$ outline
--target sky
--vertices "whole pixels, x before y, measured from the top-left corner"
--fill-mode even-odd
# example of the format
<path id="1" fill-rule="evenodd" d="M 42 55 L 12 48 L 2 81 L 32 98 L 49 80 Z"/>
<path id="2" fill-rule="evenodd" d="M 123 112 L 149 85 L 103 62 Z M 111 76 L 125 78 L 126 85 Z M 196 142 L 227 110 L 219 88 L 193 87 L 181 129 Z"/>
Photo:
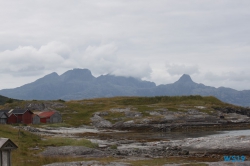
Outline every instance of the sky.
<path id="1" fill-rule="evenodd" d="M 178 80 L 182 74 L 189 74 L 194 82 L 216 87 L 228 87 L 239 90 L 250 90 L 250 0 L 244 0 L 143 0 L 51 0 L 14 0 L 10 1 L 0 0 L 0 19 L 1 23 L 0 30 L 0 89 L 15 88 L 31 82 L 53 72 L 57 72 L 59 75 L 74 68 L 90 69 L 94 76 L 109 74 L 121 76 L 130 76 L 145 80 L 152 81 L 158 84 L 169 84 Z"/>

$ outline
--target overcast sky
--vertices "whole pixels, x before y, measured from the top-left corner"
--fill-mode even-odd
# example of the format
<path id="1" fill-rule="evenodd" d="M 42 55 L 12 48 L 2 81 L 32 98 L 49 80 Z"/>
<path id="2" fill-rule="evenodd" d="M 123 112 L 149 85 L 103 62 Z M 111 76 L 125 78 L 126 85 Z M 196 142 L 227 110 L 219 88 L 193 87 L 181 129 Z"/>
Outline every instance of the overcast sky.
<path id="1" fill-rule="evenodd" d="M 250 89 L 250 0 L 122 0 L 13 0 L 0 0 L 0 80 L 0 89 L 13 88 L 32 82 L 45 75 L 54 72 L 61 74 L 66 71 L 75 68 L 86 68 L 91 70 L 94 76 L 109 74 L 135 77 L 155 82 L 157 85 L 173 83 L 184 73 L 189 74 L 195 82 L 216 87 L 224 86 L 239 90 Z"/>

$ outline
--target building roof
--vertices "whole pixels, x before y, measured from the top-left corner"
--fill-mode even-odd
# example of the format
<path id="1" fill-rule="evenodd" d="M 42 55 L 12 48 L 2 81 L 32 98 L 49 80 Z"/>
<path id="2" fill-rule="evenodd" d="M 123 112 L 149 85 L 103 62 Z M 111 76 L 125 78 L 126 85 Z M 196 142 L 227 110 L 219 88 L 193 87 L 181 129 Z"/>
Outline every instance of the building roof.
<path id="1" fill-rule="evenodd" d="M 15 117 L 16 115 L 12 113 L 8 113 L 11 111 L 9 110 L 0 110 L 0 114 L 3 113 L 7 113 L 5 114 L 9 117 L 13 114 Z"/>
<path id="2" fill-rule="evenodd" d="M 7 119 L 7 117 L 8 115 L 4 112 L 0 112 L 0 118 L 5 116 L 2 115 L 5 115 Z"/>
<path id="3" fill-rule="evenodd" d="M 4 112 L 9 116 L 12 114 L 16 115 L 20 114 L 24 114 L 27 110 L 28 111 L 33 114 L 33 112 L 28 109 L 13 109 L 9 110 L 0 110 L 0 112 Z"/>
<path id="4" fill-rule="evenodd" d="M 0 150 L 5 149 L 15 149 L 19 147 L 9 139 L 7 138 L 0 138 Z"/>
<path id="5" fill-rule="evenodd" d="M 43 112 L 39 111 L 33 111 L 33 114 L 38 115 Z"/>
<path id="6" fill-rule="evenodd" d="M 32 117 L 35 117 L 36 116 L 40 118 L 38 114 L 33 114 Z"/>
<path id="7" fill-rule="evenodd" d="M 40 112 L 42 113 L 38 114 L 40 118 L 48 118 L 52 116 L 55 112 L 56 111 L 46 111 L 44 112 Z"/>
<path id="8" fill-rule="evenodd" d="M 23 114 L 27 111 L 31 112 L 33 115 L 33 111 L 32 113 L 29 109 L 13 109 L 11 110 L 7 113 L 19 114 Z"/>
<path id="9" fill-rule="evenodd" d="M 10 113 L 17 114 L 23 114 L 27 111 L 30 111 L 27 109 L 11 109 L 9 110 L 0 110 L 0 112 Z"/>
<path id="10" fill-rule="evenodd" d="M 7 113 L 11 110 L 0 110 L 0 112 L 4 112 Z"/>

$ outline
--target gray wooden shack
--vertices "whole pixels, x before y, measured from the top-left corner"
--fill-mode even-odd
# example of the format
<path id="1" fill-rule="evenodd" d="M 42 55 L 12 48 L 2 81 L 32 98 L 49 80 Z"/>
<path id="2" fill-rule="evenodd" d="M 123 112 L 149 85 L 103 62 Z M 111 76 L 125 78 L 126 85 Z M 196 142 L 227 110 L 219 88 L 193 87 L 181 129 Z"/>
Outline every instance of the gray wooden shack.
<path id="1" fill-rule="evenodd" d="M 16 144 L 11 141 L 10 139 L 6 138 L 0 138 L 0 166 L 11 166 L 11 152 L 13 149 L 17 149 L 18 148 Z"/>
<path id="2" fill-rule="evenodd" d="M 61 123 L 62 121 L 62 117 L 60 113 L 59 112 L 55 112 L 50 118 L 50 123 Z"/>
<path id="3" fill-rule="evenodd" d="M 6 113 L 4 112 L 0 112 L 0 124 L 6 124 L 7 123 L 7 119 L 8 117 Z"/>
<path id="4" fill-rule="evenodd" d="M 36 114 L 35 113 L 32 117 L 32 123 L 35 124 L 40 124 L 40 117 Z"/>

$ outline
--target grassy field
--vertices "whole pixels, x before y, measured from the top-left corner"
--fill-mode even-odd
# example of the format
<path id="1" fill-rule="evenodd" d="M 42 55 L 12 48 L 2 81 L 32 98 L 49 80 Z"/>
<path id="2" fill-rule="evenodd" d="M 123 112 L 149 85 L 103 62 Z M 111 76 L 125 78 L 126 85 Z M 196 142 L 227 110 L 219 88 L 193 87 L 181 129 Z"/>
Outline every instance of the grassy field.
<path id="1" fill-rule="evenodd" d="M 12 166 L 39 166 L 52 163 L 59 162 L 83 161 L 95 160 L 103 163 L 114 162 L 114 161 L 119 162 L 125 162 L 121 159 L 109 157 L 101 158 L 87 158 L 77 157 L 79 158 L 71 157 L 44 157 L 38 154 L 41 152 L 48 146 L 64 146 L 68 145 L 75 146 L 84 146 L 93 148 L 97 148 L 97 144 L 94 144 L 87 140 L 83 139 L 77 140 L 69 138 L 56 138 L 44 137 L 38 136 L 22 130 L 20 131 L 12 126 L 6 125 L 0 125 L 0 137 L 10 138 L 18 147 L 18 149 L 12 151 Z M 127 161 L 134 166 L 146 166 L 144 165 L 153 166 L 159 166 L 168 163 L 177 163 L 211 161 L 216 161 L 215 159 L 201 158 L 190 158 L 192 159 L 177 157 L 172 157 L 168 158 L 162 158 L 145 160 L 131 161 Z M 38 145 L 39 150 L 33 149 Z M 205 164 L 201 165 L 202 166 Z"/>
<path id="2" fill-rule="evenodd" d="M 218 107 L 233 106 L 226 103 L 221 102 L 221 101 L 214 97 L 189 96 L 172 97 L 164 96 L 161 97 L 123 97 L 105 98 L 91 99 L 87 100 L 71 101 L 65 102 L 66 107 L 58 109 L 63 115 L 64 123 L 74 126 L 86 125 L 90 125 L 90 119 L 93 115 L 93 113 L 98 112 L 102 112 L 107 111 L 110 113 L 104 117 L 105 119 L 115 123 L 117 118 L 124 117 L 124 113 L 109 111 L 112 109 L 119 109 L 130 108 L 131 111 L 138 111 L 142 114 L 144 118 L 150 116 L 148 112 L 149 111 L 160 109 L 166 109 L 173 112 L 180 111 L 178 112 L 185 111 L 189 109 L 196 109 L 195 106 L 204 106 L 206 109 L 199 109 L 199 111 L 204 112 L 209 114 L 213 114 L 215 110 L 211 107 L 220 106 Z M 130 120 L 128 117 L 122 120 Z"/>
<path id="3" fill-rule="evenodd" d="M 9 125 L 0 125 L 0 137 L 6 138 L 10 138 L 18 147 L 18 149 L 13 151 L 12 154 L 12 162 L 13 166 L 37 166 L 46 164 L 54 162 L 62 162 L 79 160 L 83 160 L 83 158 L 76 159 L 67 157 L 43 157 L 38 154 L 43 151 L 46 147 L 51 146 L 64 146 L 68 145 L 75 146 L 83 146 L 92 148 L 96 148 L 98 145 L 91 142 L 85 139 L 79 139 L 77 140 L 69 138 L 44 137 L 39 136 L 28 132 L 23 130 L 19 130 Z M 39 147 L 39 150 L 34 149 L 36 146 Z"/>
<path id="4" fill-rule="evenodd" d="M 113 123 L 119 121 L 119 117 L 123 117 L 123 121 L 130 120 L 130 118 L 124 116 L 124 113 L 118 112 L 113 112 L 109 110 L 114 109 L 121 109 L 128 108 L 132 111 L 137 111 L 141 113 L 144 118 L 150 117 L 148 111 L 153 111 L 161 109 L 166 109 L 170 111 L 177 112 L 184 112 L 190 109 L 195 109 L 205 113 L 212 114 L 214 113 L 214 109 L 211 107 L 224 107 L 228 106 L 233 107 L 237 107 L 223 102 L 214 97 L 188 96 L 175 96 L 171 97 L 167 96 L 159 96 L 157 97 L 122 97 L 104 98 L 90 99 L 74 101 L 66 101 L 61 100 L 51 101 L 35 101 L 37 100 L 29 101 L 16 101 L 12 103 L 7 103 L 4 105 L 0 105 L 0 109 L 24 108 L 31 103 L 34 104 L 44 103 L 48 102 L 61 103 L 65 106 L 62 108 L 53 108 L 57 110 L 62 113 L 63 119 L 63 123 L 59 124 L 54 124 L 54 127 L 65 127 L 85 125 L 89 125 L 91 122 L 91 118 L 95 112 L 108 112 L 108 116 L 104 116 L 105 119 L 110 121 Z M 198 109 L 194 106 L 204 106 L 204 109 Z"/>
<path id="5" fill-rule="evenodd" d="M 175 112 L 184 112 L 190 109 L 197 109 L 195 106 L 204 106 L 204 109 L 199 109 L 198 110 L 209 114 L 213 114 L 215 110 L 211 107 L 227 107 L 225 106 L 237 107 L 226 103 L 224 103 L 213 97 L 189 96 L 174 97 L 161 96 L 157 97 L 125 97 L 103 98 L 74 101 L 66 101 L 58 100 L 49 102 L 62 103 L 65 107 L 53 108 L 57 110 L 63 115 L 63 123 L 57 124 L 35 125 L 39 127 L 77 127 L 83 125 L 89 125 L 91 122 L 90 118 L 92 117 L 95 112 L 108 112 L 108 115 L 103 117 L 113 123 L 115 123 L 121 117 L 125 120 L 130 120 L 130 117 L 125 117 L 123 112 L 112 112 L 111 109 L 124 109 L 128 108 L 132 111 L 140 112 L 143 116 L 143 118 L 150 117 L 148 110 L 149 111 L 155 111 L 165 109 Z M 106 158 L 91 159 L 85 158 L 55 157 L 44 157 L 39 155 L 47 146 L 63 146 L 67 145 L 78 146 L 84 146 L 94 148 L 98 146 L 85 139 L 77 140 L 69 138 L 61 138 L 43 137 L 24 131 L 16 129 L 12 126 L 6 125 L 0 125 L 0 137 L 4 137 L 9 138 L 18 145 L 18 149 L 13 151 L 12 158 L 13 166 L 38 166 L 50 163 L 57 162 L 80 161 L 97 160 L 105 163 L 113 161 L 120 161 L 119 159 L 110 157 Z M 149 165 L 161 165 L 167 163 L 192 162 L 206 161 L 206 159 L 174 158 L 163 158 L 161 159 L 142 160 L 136 161 L 130 161 L 131 164 L 136 166 Z M 14 101 L 0 106 L 1 109 L 24 108 L 31 103 L 36 103 L 36 104 L 48 102 L 48 101 Z M 33 150 L 37 145 L 40 150 Z"/>

